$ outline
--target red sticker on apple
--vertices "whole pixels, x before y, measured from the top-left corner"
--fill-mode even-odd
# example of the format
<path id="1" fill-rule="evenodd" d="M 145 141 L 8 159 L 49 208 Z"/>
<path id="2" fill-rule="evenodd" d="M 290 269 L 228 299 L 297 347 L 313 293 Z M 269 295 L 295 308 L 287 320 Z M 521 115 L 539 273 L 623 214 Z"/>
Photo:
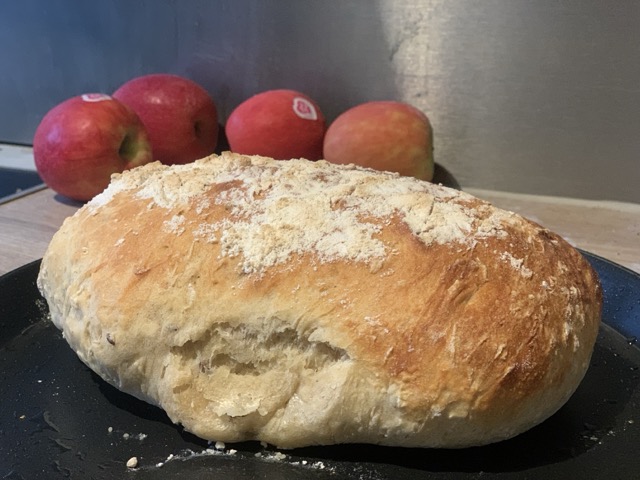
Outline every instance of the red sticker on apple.
<path id="1" fill-rule="evenodd" d="M 98 102 L 112 99 L 112 97 L 108 95 L 100 93 L 91 93 L 87 94 L 82 94 L 81 97 L 83 101 L 88 102 Z"/>
<path id="2" fill-rule="evenodd" d="M 318 116 L 315 108 L 312 103 L 305 99 L 301 97 L 294 97 L 293 102 L 293 110 L 295 114 L 299 117 L 303 119 L 312 120 L 317 120 Z"/>

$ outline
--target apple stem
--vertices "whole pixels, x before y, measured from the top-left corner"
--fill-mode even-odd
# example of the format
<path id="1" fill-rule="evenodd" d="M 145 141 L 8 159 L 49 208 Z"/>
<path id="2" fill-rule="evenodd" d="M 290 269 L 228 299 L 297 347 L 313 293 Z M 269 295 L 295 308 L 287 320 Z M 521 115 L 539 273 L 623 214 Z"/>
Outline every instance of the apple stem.
<path id="1" fill-rule="evenodd" d="M 135 154 L 135 143 L 132 138 L 131 134 L 127 133 L 124 137 L 120 145 L 118 152 L 120 157 L 126 160 L 126 161 L 130 161 Z"/>
<path id="2" fill-rule="evenodd" d="M 200 138 L 202 127 L 201 122 L 197 121 L 194 125 L 194 133 L 196 138 Z"/>

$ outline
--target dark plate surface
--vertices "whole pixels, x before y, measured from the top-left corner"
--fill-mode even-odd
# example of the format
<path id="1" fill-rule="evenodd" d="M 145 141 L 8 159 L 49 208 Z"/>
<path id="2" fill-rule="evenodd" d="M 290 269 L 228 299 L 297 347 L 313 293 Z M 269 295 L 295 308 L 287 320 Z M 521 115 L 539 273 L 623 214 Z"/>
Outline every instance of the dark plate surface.
<path id="1" fill-rule="evenodd" d="M 605 260 L 585 253 L 600 275 L 605 295 L 604 321 L 589 371 L 577 392 L 560 411 L 544 423 L 514 439 L 489 446 L 459 450 L 406 449 L 358 445 L 319 447 L 281 451 L 253 442 L 225 446 L 220 450 L 174 426 L 161 410 L 122 393 L 102 381 L 79 361 L 46 317 L 46 307 L 34 284 L 40 262 L 33 262 L 0 278 L 0 478 L 5 479 L 206 479 L 328 479 L 351 478 L 366 480 L 431 478 L 436 479 L 466 478 L 561 479 L 573 478 L 608 479 L 638 478 L 640 462 L 640 352 L 635 339 L 640 336 L 640 276 Z M 127 470 L 126 461 L 135 455 L 139 461 L 137 470 Z"/>

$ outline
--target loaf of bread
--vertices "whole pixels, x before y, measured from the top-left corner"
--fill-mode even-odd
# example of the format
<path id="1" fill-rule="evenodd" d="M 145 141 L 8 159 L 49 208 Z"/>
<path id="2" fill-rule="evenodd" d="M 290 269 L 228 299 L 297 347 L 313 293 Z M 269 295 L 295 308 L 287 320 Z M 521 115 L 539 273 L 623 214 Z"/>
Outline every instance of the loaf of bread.
<path id="1" fill-rule="evenodd" d="M 260 440 L 282 448 L 354 442 L 417 447 L 466 447 L 499 441 L 521 433 L 555 413 L 574 392 L 588 367 L 600 322 L 601 290 L 595 273 L 577 250 L 553 233 L 513 213 L 504 211 L 462 192 L 411 178 L 354 167 L 302 160 L 283 161 L 225 153 L 188 164 L 169 167 L 154 163 L 114 176 L 109 187 L 62 224 L 43 258 L 37 283 L 50 308 L 51 318 L 79 358 L 111 385 L 162 408 L 174 422 L 204 439 L 227 442 Z"/>

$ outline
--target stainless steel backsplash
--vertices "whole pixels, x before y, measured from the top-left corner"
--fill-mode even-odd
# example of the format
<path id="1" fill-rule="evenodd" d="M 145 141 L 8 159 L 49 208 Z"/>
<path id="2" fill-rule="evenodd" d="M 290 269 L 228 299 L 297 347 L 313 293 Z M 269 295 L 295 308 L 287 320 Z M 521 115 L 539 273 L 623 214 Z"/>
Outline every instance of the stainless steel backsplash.
<path id="1" fill-rule="evenodd" d="M 41 117 L 54 105 L 71 96 L 87 92 L 110 92 L 132 77 L 153 72 L 172 72 L 192 78 L 208 89 L 218 105 L 223 122 L 236 105 L 253 93 L 273 88 L 299 88 L 318 101 L 329 120 L 356 103 L 377 99 L 394 99 L 410 102 L 431 117 L 435 132 L 436 161 L 449 170 L 463 187 L 472 187 L 541 194 L 640 202 L 640 1 L 613 2 L 581 0 L 317 0 L 101 0 L 24 0 L 0 3 L 0 141 L 29 144 Z"/>

